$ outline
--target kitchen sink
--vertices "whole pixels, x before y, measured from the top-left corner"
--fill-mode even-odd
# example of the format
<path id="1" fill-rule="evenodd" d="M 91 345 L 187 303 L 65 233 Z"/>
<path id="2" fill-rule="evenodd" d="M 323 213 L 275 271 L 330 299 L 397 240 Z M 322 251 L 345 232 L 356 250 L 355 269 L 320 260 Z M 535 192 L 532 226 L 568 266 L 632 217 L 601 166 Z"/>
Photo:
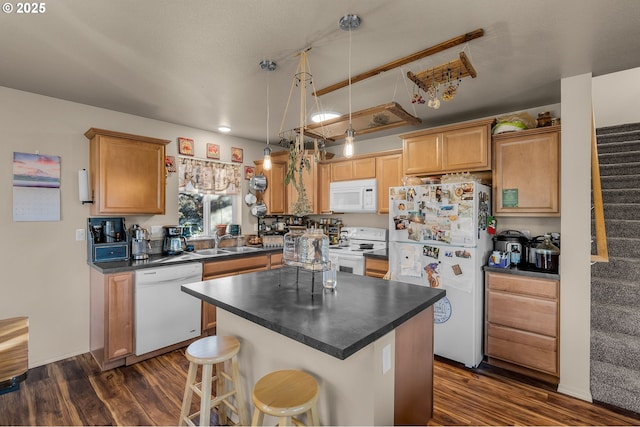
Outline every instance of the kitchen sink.
<path id="1" fill-rule="evenodd" d="M 196 251 L 196 255 L 207 256 L 226 255 L 229 253 L 225 251 L 225 250 L 213 248 L 209 248 L 211 249 L 204 249 L 198 250 Z"/>
<path id="2" fill-rule="evenodd" d="M 232 247 L 234 246 L 230 247 L 226 247 L 222 249 L 221 250 L 234 253 L 251 252 L 258 251 L 259 249 L 260 248 L 256 248 L 244 246 L 240 246 Z"/>
<path id="3" fill-rule="evenodd" d="M 199 258 L 199 254 L 198 254 L 191 252 L 187 252 L 179 255 L 172 255 L 168 256 L 155 260 L 156 263 L 174 262 L 179 261 L 191 260 Z"/>

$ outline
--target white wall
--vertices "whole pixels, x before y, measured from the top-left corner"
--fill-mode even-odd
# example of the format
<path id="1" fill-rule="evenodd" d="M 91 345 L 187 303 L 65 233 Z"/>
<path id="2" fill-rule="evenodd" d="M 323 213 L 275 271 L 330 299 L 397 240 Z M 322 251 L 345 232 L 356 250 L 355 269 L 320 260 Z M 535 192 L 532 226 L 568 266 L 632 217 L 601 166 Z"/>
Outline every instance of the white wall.
<path id="1" fill-rule="evenodd" d="M 89 348 L 89 268 L 86 262 L 86 241 L 75 241 L 75 229 L 85 229 L 90 205 L 82 205 L 78 199 L 77 170 L 88 167 L 88 142 L 83 133 L 93 127 L 171 140 L 166 154 L 177 156 L 176 139 L 181 136 L 195 139 L 195 157 L 205 158 L 206 143 L 218 143 L 221 147 L 221 161 L 230 162 L 230 146 L 244 148 L 244 165 L 253 165 L 253 160 L 262 157 L 262 144 L 232 137 L 92 107 L 6 88 L 0 87 L 0 128 L 1 132 L 0 155 L 4 165 L 0 174 L 0 226 L 3 230 L 4 243 L 0 248 L 0 257 L 3 267 L 3 278 L 0 282 L 0 319 L 24 315 L 30 318 L 29 361 L 31 367 L 87 352 Z M 12 167 L 13 151 L 61 156 L 61 220 L 54 222 L 13 222 Z M 164 216 L 127 217 L 127 224 L 138 222 L 146 226 L 175 224 L 177 220 L 177 174 L 172 174 L 167 181 L 167 210 Z M 243 209 L 243 229 L 253 230 L 248 209 Z M 242 182 L 246 193 L 247 181 Z"/>
<path id="2" fill-rule="evenodd" d="M 592 87 L 595 122 L 597 128 L 622 124 L 635 123 L 640 122 L 640 68 L 636 68 L 596 77 L 593 80 L 593 87 Z"/>
<path id="3" fill-rule="evenodd" d="M 561 184 L 562 204 L 562 213 L 561 224 L 563 241 L 571 244 L 562 246 L 560 273 L 561 277 L 560 296 L 560 378 L 559 391 L 591 402 L 590 383 L 590 277 L 591 202 L 590 198 L 591 186 L 591 90 L 592 80 L 590 73 L 561 80 L 562 108 Z"/>
<path id="4" fill-rule="evenodd" d="M 590 282 L 591 220 L 590 213 L 591 169 L 590 165 L 591 119 L 592 104 L 596 128 L 601 127 L 640 122 L 640 109 L 636 108 L 640 94 L 640 68 L 633 69 L 593 78 L 588 74 L 562 79 L 562 217 L 561 224 L 563 240 L 572 244 L 562 247 L 561 282 L 561 354 L 559 391 L 586 400 L 591 400 L 590 383 Z"/>

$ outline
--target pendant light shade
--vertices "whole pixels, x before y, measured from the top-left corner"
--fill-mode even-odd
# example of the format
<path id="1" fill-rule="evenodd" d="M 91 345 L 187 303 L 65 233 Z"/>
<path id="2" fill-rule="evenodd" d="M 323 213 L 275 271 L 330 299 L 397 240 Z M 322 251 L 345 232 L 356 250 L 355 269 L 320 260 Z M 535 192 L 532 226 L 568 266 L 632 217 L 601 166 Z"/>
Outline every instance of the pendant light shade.
<path id="1" fill-rule="evenodd" d="M 271 148 L 267 145 L 264 150 L 263 167 L 264 170 L 271 170 L 272 166 L 271 157 Z"/>
<path id="2" fill-rule="evenodd" d="M 266 94 L 267 102 L 267 131 L 266 146 L 264 149 L 263 170 L 268 171 L 272 169 L 271 154 L 272 150 L 269 145 L 269 120 L 270 116 L 269 105 L 269 81 L 267 77 L 267 90 Z M 265 71 L 270 72 L 274 71 L 277 67 L 276 62 L 269 60 L 262 60 L 260 64 L 261 69 Z"/>
<path id="3" fill-rule="evenodd" d="M 355 133 L 354 129 L 350 126 L 347 130 L 346 132 L 346 136 L 343 153 L 344 157 L 349 158 L 353 156 L 354 154 L 354 139 Z"/>
<path id="4" fill-rule="evenodd" d="M 346 158 L 351 158 L 354 154 L 354 140 L 355 132 L 352 126 L 352 116 L 351 93 L 351 31 L 359 27 L 361 21 L 358 15 L 350 14 L 344 16 L 340 19 L 339 24 L 341 29 L 349 32 L 349 46 L 348 69 L 348 73 L 349 77 L 348 81 L 349 111 L 349 127 L 346 132 L 345 144 L 343 153 Z"/>

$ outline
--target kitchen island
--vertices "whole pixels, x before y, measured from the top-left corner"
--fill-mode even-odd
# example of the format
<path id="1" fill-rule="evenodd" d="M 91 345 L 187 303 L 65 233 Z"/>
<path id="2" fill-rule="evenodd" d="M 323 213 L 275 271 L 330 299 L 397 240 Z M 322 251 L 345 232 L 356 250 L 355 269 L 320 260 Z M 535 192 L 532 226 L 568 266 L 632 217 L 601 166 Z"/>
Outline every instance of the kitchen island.
<path id="1" fill-rule="evenodd" d="M 426 424 L 432 415 L 433 395 L 433 304 L 445 295 L 444 290 L 338 272 L 338 288 L 334 292 L 321 287 L 321 272 L 315 273 L 314 293 L 311 292 L 313 273 L 286 266 L 282 269 L 238 275 L 183 285 L 182 290 L 217 307 L 217 329 L 219 335 L 236 335 L 243 344 L 239 356 L 246 395 L 250 403 L 250 391 L 257 380 L 268 372 L 280 369 L 300 369 L 313 374 L 320 384 L 319 412 L 322 425 L 363 425 Z"/>

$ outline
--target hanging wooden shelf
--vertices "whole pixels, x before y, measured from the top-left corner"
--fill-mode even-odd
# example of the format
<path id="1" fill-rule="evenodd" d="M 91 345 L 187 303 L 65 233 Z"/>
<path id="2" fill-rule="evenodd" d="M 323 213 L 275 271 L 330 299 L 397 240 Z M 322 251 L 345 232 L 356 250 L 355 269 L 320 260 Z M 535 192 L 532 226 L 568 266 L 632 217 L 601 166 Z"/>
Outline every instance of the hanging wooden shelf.
<path id="1" fill-rule="evenodd" d="M 356 133 L 356 136 L 384 130 L 406 125 L 416 125 L 421 123 L 421 119 L 406 112 L 400 105 L 395 102 L 385 104 L 352 113 L 351 118 L 352 126 Z M 327 140 L 334 141 L 344 138 L 349 125 L 349 114 L 320 123 L 308 125 L 305 131 L 306 136 L 314 138 L 323 138 Z"/>
<path id="2" fill-rule="evenodd" d="M 406 76 L 417 85 L 422 90 L 426 92 L 435 80 L 437 84 L 443 84 L 470 76 L 475 79 L 477 74 L 472 64 L 464 52 L 460 52 L 460 58 L 455 60 L 415 74 L 409 71 Z"/>

